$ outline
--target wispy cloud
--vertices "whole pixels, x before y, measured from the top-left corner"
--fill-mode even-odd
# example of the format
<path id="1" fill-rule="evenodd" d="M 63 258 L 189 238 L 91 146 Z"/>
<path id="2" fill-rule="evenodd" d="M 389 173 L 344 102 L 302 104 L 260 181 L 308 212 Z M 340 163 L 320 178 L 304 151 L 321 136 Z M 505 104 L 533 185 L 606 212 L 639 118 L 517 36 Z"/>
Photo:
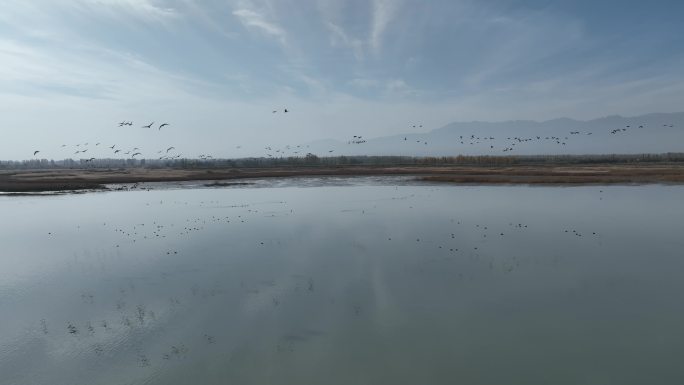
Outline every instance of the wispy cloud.
<path id="1" fill-rule="evenodd" d="M 351 49 L 356 60 L 363 60 L 368 53 L 379 54 L 381 50 L 387 28 L 391 25 L 400 7 L 400 0 L 372 0 L 362 6 L 356 3 L 339 1 L 324 1 L 320 0 L 317 4 L 323 22 L 329 33 L 331 46 Z M 357 27 L 355 35 L 348 32 L 344 20 L 339 16 L 345 12 L 350 12 L 354 15 L 354 19 L 365 20 L 365 16 L 369 15 L 368 22 L 363 34 L 359 33 Z"/>
<path id="2" fill-rule="evenodd" d="M 387 92 L 393 95 L 400 96 L 412 96 L 417 94 L 417 91 L 411 87 L 402 79 L 392 79 L 386 82 L 385 88 Z"/>
<path id="3" fill-rule="evenodd" d="M 354 78 L 348 83 L 351 85 L 355 87 L 364 88 L 373 88 L 378 87 L 382 84 L 381 83 L 378 79 L 368 78 Z"/>
<path id="4" fill-rule="evenodd" d="M 373 14 L 371 31 L 369 39 L 369 44 L 372 49 L 377 52 L 381 48 L 383 36 L 388 26 L 392 20 L 399 6 L 398 0 L 373 0 L 372 5 L 372 10 Z"/>
<path id="5" fill-rule="evenodd" d="M 493 81 L 516 82 L 519 77 L 508 75 L 519 71 L 529 74 L 529 68 L 537 63 L 560 54 L 567 50 L 580 45 L 585 36 L 581 23 L 571 18 L 561 18 L 541 12 L 535 12 L 524 17 L 516 18 L 497 15 L 487 15 L 472 21 L 479 24 L 478 28 L 486 38 L 488 42 L 487 47 L 482 47 L 478 54 L 480 62 L 476 68 L 463 78 L 466 85 L 477 87 Z M 525 81 L 524 77 L 518 80 Z"/>
<path id="6" fill-rule="evenodd" d="M 403 79 L 397 78 L 382 80 L 374 78 L 355 78 L 348 82 L 348 84 L 354 87 L 365 90 L 374 90 L 382 94 L 384 98 L 394 100 L 417 96 L 420 94 L 419 90 L 412 87 Z"/>
<path id="7" fill-rule="evenodd" d="M 362 60 L 364 56 L 364 42 L 360 39 L 349 37 L 342 27 L 332 22 L 328 21 L 326 25 L 328 29 L 331 33 L 331 46 L 341 46 L 350 48 L 353 52 L 356 59 L 358 60 Z"/>
<path id="8" fill-rule="evenodd" d="M 119 19 L 134 18 L 139 22 L 150 22 L 165 23 L 178 18 L 181 15 L 173 8 L 160 5 L 158 1 L 146 0 L 75 0 L 64 4 L 62 6 L 76 8 L 83 13 L 92 14 L 99 14 Z"/>
<path id="9" fill-rule="evenodd" d="M 263 33 L 278 40 L 284 45 L 286 42 L 286 33 L 283 28 L 273 21 L 267 20 L 265 15 L 254 10 L 242 8 L 243 9 L 237 9 L 232 12 L 246 28 Z"/>

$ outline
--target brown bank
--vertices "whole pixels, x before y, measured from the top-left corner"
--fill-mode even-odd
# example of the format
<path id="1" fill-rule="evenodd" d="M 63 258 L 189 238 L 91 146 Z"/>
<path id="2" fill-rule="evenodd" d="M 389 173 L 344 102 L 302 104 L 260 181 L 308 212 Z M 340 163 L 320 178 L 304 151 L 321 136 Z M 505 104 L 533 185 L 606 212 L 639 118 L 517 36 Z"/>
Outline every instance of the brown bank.
<path id="1" fill-rule="evenodd" d="M 6 171 L 0 172 L 0 191 L 19 193 L 23 192 L 68 191 L 99 189 L 106 189 L 108 184 L 175 181 L 193 181 L 198 180 L 219 181 L 260 178 L 316 176 L 362 176 L 399 175 L 414 176 L 419 180 L 434 182 L 444 182 L 464 184 L 541 184 L 564 185 L 599 184 L 684 184 L 684 164 L 678 163 L 667 164 L 661 163 L 641 164 L 541 165 L 488 166 L 356 166 L 320 167 L 293 167 L 186 169 L 155 169 L 137 168 L 110 170 L 67 169 L 63 170 L 36 170 Z"/>

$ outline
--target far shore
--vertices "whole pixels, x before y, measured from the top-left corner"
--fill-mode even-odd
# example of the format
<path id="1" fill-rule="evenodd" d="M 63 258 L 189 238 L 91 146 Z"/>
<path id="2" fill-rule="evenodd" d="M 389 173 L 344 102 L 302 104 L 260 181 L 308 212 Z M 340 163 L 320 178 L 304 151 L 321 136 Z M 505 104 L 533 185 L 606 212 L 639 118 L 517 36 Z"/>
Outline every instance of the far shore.
<path id="1" fill-rule="evenodd" d="M 617 184 L 684 184 L 684 163 L 653 163 L 625 164 L 564 164 L 485 166 L 346 166 L 223 168 L 200 169 L 149 168 L 99 169 L 68 169 L 0 171 L 0 192 L 18 193 L 60 191 L 107 190 L 107 185 L 132 183 L 157 182 L 207 181 L 216 186 L 228 186 L 227 182 L 251 178 L 266 178 L 344 176 L 367 176 L 398 175 L 413 176 L 416 180 L 423 181 L 462 184 L 485 184 L 489 185 L 510 184 L 556 185 Z"/>

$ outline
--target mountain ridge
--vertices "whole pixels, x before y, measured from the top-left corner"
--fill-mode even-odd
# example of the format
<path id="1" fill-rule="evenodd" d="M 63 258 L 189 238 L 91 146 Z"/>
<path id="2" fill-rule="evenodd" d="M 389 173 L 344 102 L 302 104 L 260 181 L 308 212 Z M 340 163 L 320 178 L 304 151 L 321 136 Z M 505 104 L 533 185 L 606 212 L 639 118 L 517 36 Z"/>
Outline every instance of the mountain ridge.
<path id="1" fill-rule="evenodd" d="M 495 122 L 476 121 L 466 122 L 453 122 L 425 132 L 398 134 L 364 139 L 364 143 L 357 144 L 332 139 L 325 139 L 308 143 L 307 151 L 317 154 L 348 155 L 399 155 L 422 156 L 566 154 L 572 155 L 621 153 L 626 154 L 684 152 L 684 112 L 668 113 L 657 112 L 630 117 L 613 115 L 587 120 L 579 120 L 563 117 L 543 121 L 525 120 L 515 120 Z"/>

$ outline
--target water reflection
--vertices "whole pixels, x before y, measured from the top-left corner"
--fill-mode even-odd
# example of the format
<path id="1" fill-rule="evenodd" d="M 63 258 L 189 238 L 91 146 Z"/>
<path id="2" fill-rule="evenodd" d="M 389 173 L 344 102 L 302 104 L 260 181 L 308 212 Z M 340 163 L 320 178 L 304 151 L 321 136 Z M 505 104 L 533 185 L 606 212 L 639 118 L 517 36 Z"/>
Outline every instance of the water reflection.
<path id="1" fill-rule="evenodd" d="M 358 384 L 549 383 L 676 383 L 684 374 L 677 360 L 683 352 L 684 305 L 680 304 L 684 213 L 681 186 L 541 188 L 413 185 L 402 178 L 359 179 L 305 180 L 301 185 L 279 181 L 266 185 L 219 188 L 170 188 L 48 197 L 0 197 L 2 253 L 0 259 L 0 384 L 144 383 L 177 384 L 198 383 Z"/>

